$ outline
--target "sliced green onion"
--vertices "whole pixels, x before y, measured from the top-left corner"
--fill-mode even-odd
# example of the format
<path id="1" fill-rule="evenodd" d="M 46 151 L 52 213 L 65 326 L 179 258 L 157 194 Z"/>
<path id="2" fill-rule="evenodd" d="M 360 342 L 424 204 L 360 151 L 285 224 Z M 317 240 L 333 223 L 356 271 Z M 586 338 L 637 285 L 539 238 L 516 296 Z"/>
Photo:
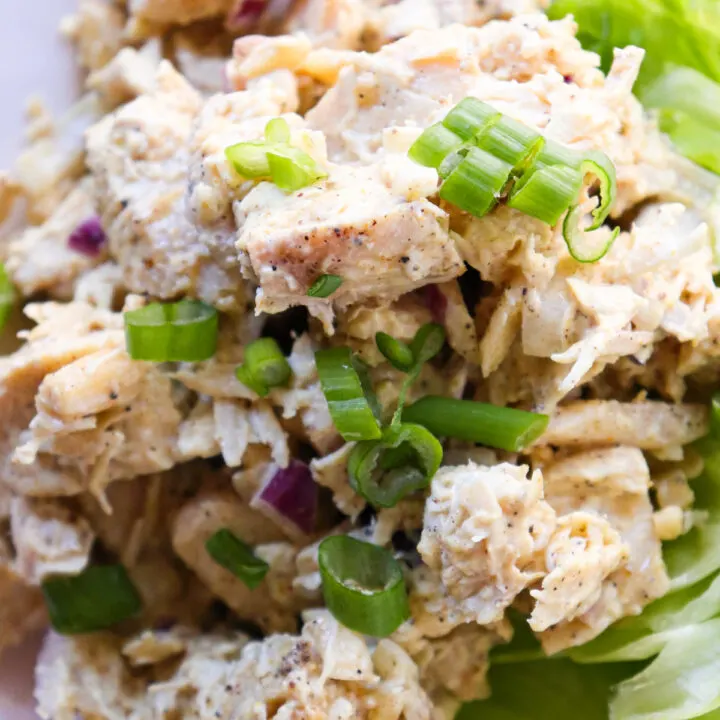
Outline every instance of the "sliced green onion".
<path id="1" fill-rule="evenodd" d="M 438 167 L 438 173 L 441 179 L 445 179 L 454 171 L 467 155 L 469 148 L 464 146 L 459 150 L 448 154 Z"/>
<path id="2" fill-rule="evenodd" d="M 416 423 L 425 427 L 435 436 L 456 438 L 510 451 L 518 451 L 532 444 L 545 430 L 549 421 L 549 416 L 510 408 L 500 407 L 478 402 L 433 396 L 426 396 L 405 409 L 402 415 L 403 422 Z"/>
<path id="3" fill-rule="evenodd" d="M 123 566 L 118 564 L 106 566 L 92 566 L 75 576 L 49 578 L 42 583 L 42 590 L 52 627 L 59 633 L 69 635 L 94 632 L 108 628 L 137 614 L 142 608 L 141 598 Z"/>
<path id="4" fill-rule="evenodd" d="M 140 309 L 124 313 L 127 352 L 132 359 L 159 362 L 197 362 L 209 359 L 216 351 L 218 328 L 218 314 L 215 308 L 195 300 L 184 300 L 174 303 L 152 303 Z"/>
<path id="5" fill-rule="evenodd" d="M 224 528 L 214 533 L 205 543 L 206 550 L 216 563 L 230 572 L 238 578 L 251 590 L 256 588 L 262 581 L 269 569 L 269 565 L 254 554 L 251 548 L 228 529 Z"/>
<path id="6" fill-rule="evenodd" d="M 501 114 L 491 106 L 473 97 L 467 97 L 455 106 L 447 115 L 442 122 L 445 127 L 463 140 L 469 140 L 501 118 Z"/>
<path id="7" fill-rule="evenodd" d="M 237 173 L 243 177 L 249 179 L 256 179 L 269 178 L 271 174 L 270 165 L 267 156 L 267 144 L 264 142 L 243 142 L 227 147 L 225 150 L 226 157 Z"/>
<path id="8" fill-rule="evenodd" d="M 563 165 L 557 165 L 531 169 L 514 187 L 508 199 L 508 206 L 540 220 L 552 226 L 556 225 L 569 206 L 576 203 L 582 186 L 582 175 L 579 170 Z"/>
<path id="9" fill-rule="evenodd" d="M 317 351 L 315 355 L 317 369 L 322 389 L 326 399 L 332 419 L 338 431 L 344 439 L 349 441 L 378 439 L 382 435 L 377 416 L 376 402 L 369 386 L 364 367 L 353 357 L 349 348 L 339 347 Z"/>
<path id="10" fill-rule="evenodd" d="M 401 371 L 406 372 L 411 369 L 414 363 L 414 357 L 411 348 L 405 343 L 383 332 L 378 332 L 375 337 L 377 348 L 393 367 Z"/>
<path id="11" fill-rule="evenodd" d="M 13 286 L 2 263 L 0 263 L 0 331 L 2 330 L 6 322 L 14 304 L 16 297 L 15 291 Z"/>
<path id="12" fill-rule="evenodd" d="M 413 144 L 408 152 L 409 157 L 417 163 L 426 167 L 438 168 L 445 157 L 460 147 L 463 142 L 461 138 L 441 123 L 437 123 L 424 131 Z"/>
<path id="13" fill-rule="evenodd" d="M 325 274 L 318 277 L 307 291 L 307 296 L 321 298 L 326 298 L 333 294 L 342 285 L 343 281 L 342 277 L 332 274 Z"/>
<path id="14" fill-rule="evenodd" d="M 409 423 L 400 423 L 386 428 L 381 439 L 361 442 L 354 447 L 348 460 L 348 473 L 351 487 L 375 506 L 388 508 L 394 506 L 403 498 L 413 492 L 427 487 L 440 466 L 443 453 L 441 445 L 435 436 L 422 426 Z"/>
<path id="15" fill-rule="evenodd" d="M 472 147 L 458 165 L 447 177 L 441 186 L 439 192 L 440 198 L 473 215 L 481 217 L 488 213 L 496 204 L 507 185 L 514 168 L 509 164 L 478 148 Z"/>
<path id="16" fill-rule="evenodd" d="M 593 221 L 586 231 L 593 231 L 601 226 L 609 214 L 613 202 L 617 193 L 617 185 L 615 167 L 605 153 L 597 151 L 589 151 L 583 159 L 580 166 L 581 173 L 585 176 L 590 175 L 596 178 L 599 185 L 599 205 L 591 213 Z"/>
<path id="17" fill-rule="evenodd" d="M 419 328 L 410 344 L 410 346 L 416 366 L 422 365 L 430 360 L 438 354 L 444 345 L 446 336 L 445 330 L 442 325 L 435 323 L 428 323 Z"/>
<path id="18" fill-rule="evenodd" d="M 245 360 L 244 364 L 236 368 L 236 377 L 260 396 L 266 396 L 271 388 L 287 385 L 292 374 L 290 366 L 277 343 L 273 338 L 261 338 L 246 346 L 244 353 Z"/>
<path id="19" fill-rule="evenodd" d="M 273 183 L 286 192 L 293 192 L 309 185 L 322 178 L 327 177 L 327 173 L 322 170 L 312 157 L 302 150 L 288 145 L 267 145 L 266 154 Z"/>
<path id="20" fill-rule="evenodd" d="M 538 133 L 527 126 L 506 116 L 501 116 L 498 120 L 476 136 L 474 141 L 477 146 L 497 158 L 513 166 L 518 173 L 523 167 L 531 164 L 544 145 L 544 138 Z"/>
<path id="21" fill-rule="evenodd" d="M 332 614 L 338 621 L 355 632 L 376 637 L 386 637 L 396 630 L 410 615 L 409 607 L 402 569 L 389 551 L 381 547 L 343 535 L 335 535 L 325 539 L 319 546 L 318 559 L 325 603 Z"/>
<path id="22" fill-rule="evenodd" d="M 573 168 L 579 168 L 583 157 L 577 151 L 555 141 L 546 138 L 544 145 L 538 153 L 536 157 L 535 164 L 540 167 L 545 166 L 564 165 Z"/>
<path id="23" fill-rule="evenodd" d="M 266 125 L 264 133 L 267 143 L 284 143 L 286 144 L 290 142 L 291 134 L 290 128 L 287 122 L 284 118 L 278 117 L 270 120 Z"/>
<path id="24" fill-rule="evenodd" d="M 571 256 L 577 261 L 583 263 L 591 263 L 596 262 L 606 255 L 619 234 L 620 228 L 615 228 L 610 234 L 603 236 L 599 234 L 596 239 L 586 231 L 582 231 L 579 226 L 582 215 L 581 206 L 574 206 L 567 214 L 563 224 L 563 237 Z"/>
<path id="25" fill-rule="evenodd" d="M 396 409 L 391 422 L 393 426 L 399 424 L 406 399 L 407 393 L 421 372 L 422 366 L 440 352 L 445 342 L 445 330 L 441 325 L 434 323 L 427 323 L 418 330 L 409 346 L 413 356 L 413 363 L 408 372 L 408 376 L 403 383 L 400 390 Z"/>

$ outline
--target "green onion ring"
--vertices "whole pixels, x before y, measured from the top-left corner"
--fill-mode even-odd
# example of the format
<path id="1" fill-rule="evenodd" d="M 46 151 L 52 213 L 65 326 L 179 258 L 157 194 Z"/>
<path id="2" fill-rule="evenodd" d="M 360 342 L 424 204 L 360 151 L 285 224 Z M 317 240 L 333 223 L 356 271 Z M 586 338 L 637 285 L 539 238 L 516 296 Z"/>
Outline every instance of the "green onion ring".
<path id="1" fill-rule="evenodd" d="M 207 552 L 217 564 L 230 572 L 243 582 L 250 590 L 255 589 L 263 580 L 269 569 L 269 565 L 254 554 L 251 548 L 227 528 L 222 528 L 216 532 L 206 541 L 205 546 Z"/>
<path id="2" fill-rule="evenodd" d="M 41 587 L 52 627 L 60 634 L 69 635 L 87 633 L 103 630 L 136 615 L 142 609 L 142 602 L 139 594 L 122 565 L 110 565 L 106 566 L 90 566 L 77 576 L 57 576 L 44 580 Z"/>
<path id="3" fill-rule="evenodd" d="M 332 614 L 343 625 L 356 632 L 376 637 L 386 637 L 396 630 L 410 615 L 409 607 L 402 569 L 389 551 L 381 547 L 343 535 L 335 535 L 325 539 L 319 546 L 318 559 L 325 603 Z"/>
<path id="4" fill-rule="evenodd" d="M 381 439 L 361 442 L 356 445 L 351 452 L 348 463 L 349 482 L 352 488 L 376 507 L 392 508 L 404 497 L 428 486 L 438 469 L 442 460 L 442 446 L 434 435 L 420 425 L 408 423 L 399 423 L 386 428 Z"/>
<path id="5" fill-rule="evenodd" d="M 394 368 L 404 372 L 409 371 L 414 364 L 414 357 L 411 348 L 405 343 L 384 332 L 377 332 L 375 338 L 377 347 L 380 352 Z"/>
<path id="6" fill-rule="evenodd" d="M 127 351 L 132 359 L 159 362 L 197 362 L 209 359 L 215 354 L 217 344 L 218 324 L 218 314 L 215 308 L 196 300 L 184 300 L 174 303 L 152 303 L 137 310 L 125 312 L 124 317 Z"/>
<path id="7" fill-rule="evenodd" d="M 286 387 L 292 375 L 292 371 L 288 362 L 274 338 L 265 337 L 252 342 L 244 348 L 244 364 L 237 367 L 235 372 L 238 379 L 261 396 L 266 396 L 272 387 Z"/>
<path id="8" fill-rule="evenodd" d="M 315 355 L 317 369 L 322 389 L 326 399 L 332 419 L 338 431 L 344 439 L 350 441 L 379 439 L 382 435 L 378 419 L 379 412 L 367 378 L 364 366 L 352 356 L 350 349 L 345 346 L 317 351 Z"/>
<path id="9" fill-rule="evenodd" d="M 323 274 L 316 279 L 306 293 L 308 297 L 327 298 L 339 289 L 343 282 L 342 276 L 330 274 Z"/>

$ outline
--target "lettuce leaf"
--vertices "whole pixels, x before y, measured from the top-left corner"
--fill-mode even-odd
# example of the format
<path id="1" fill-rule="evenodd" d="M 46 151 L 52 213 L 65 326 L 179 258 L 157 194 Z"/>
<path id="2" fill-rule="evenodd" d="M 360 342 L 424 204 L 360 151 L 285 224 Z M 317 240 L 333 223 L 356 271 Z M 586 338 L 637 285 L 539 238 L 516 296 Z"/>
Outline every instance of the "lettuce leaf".
<path id="1" fill-rule="evenodd" d="M 491 666 L 489 676 L 492 692 L 491 699 L 466 704 L 456 716 L 456 720 L 579 720 L 608 720 L 608 704 L 612 687 L 636 669 L 637 665 L 580 666 L 566 659 L 546 659 L 546 660 L 505 665 Z"/>
<path id="2" fill-rule="evenodd" d="M 641 672 L 618 685 L 609 705 L 610 720 L 684 720 L 703 716 L 720 708 L 720 618 L 687 628 L 683 633 L 667 643 L 655 660 Z"/>
<path id="3" fill-rule="evenodd" d="M 696 497 L 695 508 L 707 513 L 706 520 L 677 540 L 667 544 L 664 549 L 664 557 L 671 580 L 671 586 L 673 590 L 687 587 L 707 577 L 720 569 L 720 452 L 714 448 L 710 452 L 704 451 L 705 470 L 702 476 L 693 481 L 692 485 Z M 714 439 L 708 438 L 706 442 L 713 443 Z"/>
<path id="4" fill-rule="evenodd" d="M 679 66 L 666 72 L 642 91 L 640 96 L 645 107 L 657 109 L 660 129 L 669 135 L 678 151 L 695 162 L 715 172 L 720 174 L 720 85 L 694 69 Z"/>
<path id="5" fill-rule="evenodd" d="M 605 70 L 609 67 L 614 47 L 636 45 L 647 50 L 638 85 L 640 89 L 663 73 L 668 66 L 683 66 L 695 69 L 713 80 L 720 82 L 720 3 L 715 0 L 554 0 L 548 12 L 550 18 L 557 19 L 572 13 L 579 26 L 578 37 L 585 47 L 600 54 Z"/>

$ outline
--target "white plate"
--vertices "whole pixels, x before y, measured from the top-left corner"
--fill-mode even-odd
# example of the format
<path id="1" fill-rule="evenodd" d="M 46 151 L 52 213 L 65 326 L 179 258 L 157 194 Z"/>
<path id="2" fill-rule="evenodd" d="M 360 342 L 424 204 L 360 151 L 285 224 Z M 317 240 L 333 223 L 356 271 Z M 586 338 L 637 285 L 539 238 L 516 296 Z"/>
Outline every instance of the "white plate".
<path id="1" fill-rule="evenodd" d="M 2 101 L 0 117 L 0 168 L 5 169 L 12 163 L 22 146 L 25 104 L 28 97 L 34 94 L 40 95 L 54 112 L 65 109 L 77 94 L 77 82 L 71 53 L 57 31 L 60 18 L 74 9 L 77 0 L 42 0 L 38 3 L 27 0 L 0 0 L 0 97 Z M 0 720 L 34 720 L 32 697 L 32 685 L 34 658 L 40 639 L 36 637 L 20 649 L 7 652 L 0 659 Z"/>

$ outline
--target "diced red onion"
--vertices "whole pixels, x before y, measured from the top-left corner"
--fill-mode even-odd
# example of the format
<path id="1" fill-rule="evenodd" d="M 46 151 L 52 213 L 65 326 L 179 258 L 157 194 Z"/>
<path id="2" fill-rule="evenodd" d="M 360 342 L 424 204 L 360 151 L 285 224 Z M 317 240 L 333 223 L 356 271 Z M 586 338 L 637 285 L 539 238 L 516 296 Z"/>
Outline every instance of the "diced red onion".
<path id="1" fill-rule="evenodd" d="M 73 250 L 88 256 L 93 257 L 98 256 L 107 239 L 99 218 L 97 216 L 93 216 L 80 223 L 70 235 L 68 239 L 68 247 Z"/>
<path id="2" fill-rule="evenodd" d="M 262 511 L 292 537 L 301 537 L 314 533 L 318 511 L 318 488 L 307 465 L 299 461 L 292 460 L 287 468 L 277 468 L 260 490 L 256 493 L 251 502 L 252 506 Z"/>
<path id="3" fill-rule="evenodd" d="M 432 315 L 435 322 L 440 324 L 444 323 L 448 303 L 447 299 L 437 286 L 438 285 L 430 284 L 423 287 L 425 303 Z"/>

